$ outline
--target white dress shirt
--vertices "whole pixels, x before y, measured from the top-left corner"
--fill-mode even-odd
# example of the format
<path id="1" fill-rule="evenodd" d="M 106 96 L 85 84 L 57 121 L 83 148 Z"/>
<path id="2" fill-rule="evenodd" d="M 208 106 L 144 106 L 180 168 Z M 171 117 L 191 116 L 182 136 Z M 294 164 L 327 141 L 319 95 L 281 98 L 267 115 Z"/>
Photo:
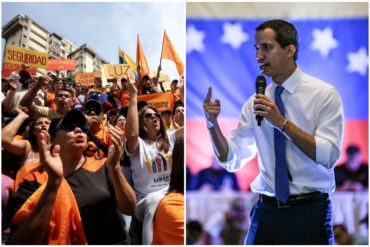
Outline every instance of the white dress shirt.
<path id="1" fill-rule="evenodd" d="M 333 193 L 335 189 L 334 166 L 340 155 L 343 136 L 344 122 L 343 108 L 339 95 L 334 87 L 304 73 L 298 68 L 282 85 L 285 89 L 281 95 L 285 109 L 285 117 L 299 128 L 315 138 L 316 146 L 316 161 L 312 160 L 301 151 L 294 143 L 287 139 L 286 146 L 286 155 L 289 171 L 293 180 L 289 182 L 290 194 L 294 195 L 318 191 L 326 193 Z M 260 173 L 251 184 L 252 191 L 270 196 L 275 196 L 275 162 L 274 139 L 274 128 L 265 118 L 259 127 L 253 113 L 253 95 L 244 105 L 241 111 L 241 117 L 237 128 L 232 131 L 228 139 L 229 149 L 227 161 L 219 163 L 229 171 L 236 171 L 255 156 L 257 149 L 259 154 L 258 161 Z M 278 84 L 272 83 L 266 89 L 266 96 L 274 100 L 274 90 Z"/>

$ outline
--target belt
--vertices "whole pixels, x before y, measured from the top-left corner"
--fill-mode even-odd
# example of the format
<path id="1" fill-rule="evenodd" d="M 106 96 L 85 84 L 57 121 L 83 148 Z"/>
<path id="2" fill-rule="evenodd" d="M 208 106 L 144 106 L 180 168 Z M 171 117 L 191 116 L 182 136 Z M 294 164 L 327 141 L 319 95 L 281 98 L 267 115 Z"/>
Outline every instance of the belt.
<path id="1" fill-rule="evenodd" d="M 275 206 L 279 208 L 288 208 L 309 203 L 320 200 L 327 200 L 328 198 L 329 197 L 327 193 L 315 192 L 311 193 L 304 194 L 291 196 L 290 196 L 286 202 L 287 203 L 283 203 L 279 201 L 274 197 L 270 197 L 262 194 L 259 195 L 259 201 L 266 204 Z"/>

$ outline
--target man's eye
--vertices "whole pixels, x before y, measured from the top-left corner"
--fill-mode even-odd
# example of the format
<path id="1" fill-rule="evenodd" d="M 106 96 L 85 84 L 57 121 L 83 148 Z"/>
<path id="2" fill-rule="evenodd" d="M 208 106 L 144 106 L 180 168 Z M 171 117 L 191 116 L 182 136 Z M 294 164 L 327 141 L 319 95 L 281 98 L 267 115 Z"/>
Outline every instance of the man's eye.
<path id="1" fill-rule="evenodd" d="M 261 44 L 261 48 L 264 50 L 269 50 L 273 47 L 269 44 Z"/>
<path id="2" fill-rule="evenodd" d="M 265 43 L 264 43 L 260 45 L 255 45 L 255 49 L 258 51 L 260 49 L 264 50 L 264 51 L 272 49 L 272 45 Z"/>

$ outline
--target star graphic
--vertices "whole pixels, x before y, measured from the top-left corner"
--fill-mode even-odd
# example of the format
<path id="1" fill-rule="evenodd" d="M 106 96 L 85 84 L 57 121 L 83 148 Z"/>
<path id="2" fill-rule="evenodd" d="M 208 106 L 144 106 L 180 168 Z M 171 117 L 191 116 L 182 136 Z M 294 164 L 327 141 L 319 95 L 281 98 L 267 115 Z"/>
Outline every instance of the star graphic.
<path id="1" fill-rule="evenodd" d="M 323 30 L 315 29 L 312 32 L 314 39 L 310 46 L 311 50 L 318 50 L 320 53 L 322 57 L 326 58 L 331 50 L 339 46 L 339 44 L 337 40 L 333 38 L 333 30 L 328 27 Z"/>
<path id="2" fill-rule="evenodd" d="M 191 53 L 193 51 L 203 52 L 205 48 L 203 41 L 205 37 L 205 36 L 204 32 L 199 31 L 193 26 L 189 26 L 187 30 L 186 45 L 186 50 L 187 54 Z"/>
<path id="3" fill-rule="evenodd" d="M 368 57 L 367 52 L 365 47 L 361 47 L 357 52 L 351 52 L 347 54 L 347 58 L 349 61 L 349 63 L 346 68 L 348 72 L 357 72 L 362 75 L 366 75 L 367 71 L 368 63 Z"/>
<path id="4" fill-rule="evenodd" d="M 223 26 L 224 35 L 221 38 L 221 42 L 226 44 L 230 44 L 232 48 L 237 49 L 245 42 L 249 40 L 249 35 L 243 31 L 242 26 L 240 23 L 231 24 L 226 22 Z"/>

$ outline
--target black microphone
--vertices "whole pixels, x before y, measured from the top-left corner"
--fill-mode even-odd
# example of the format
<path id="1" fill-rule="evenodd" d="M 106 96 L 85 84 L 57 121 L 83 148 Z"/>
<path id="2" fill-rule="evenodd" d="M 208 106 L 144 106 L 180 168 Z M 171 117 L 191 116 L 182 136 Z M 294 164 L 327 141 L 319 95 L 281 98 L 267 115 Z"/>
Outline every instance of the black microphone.
<path id="1" fill-rule="evenodd" d="M 265 94 L 266 84 L 266 79 L 263 75 L 259 75 L 256 79 L 256 94 Z M 261 127 L 261 123 L 263 119 L 263 116 L 257 115 L 256 114 L 256 119 L 259 127 L 260 125 Z"/>

